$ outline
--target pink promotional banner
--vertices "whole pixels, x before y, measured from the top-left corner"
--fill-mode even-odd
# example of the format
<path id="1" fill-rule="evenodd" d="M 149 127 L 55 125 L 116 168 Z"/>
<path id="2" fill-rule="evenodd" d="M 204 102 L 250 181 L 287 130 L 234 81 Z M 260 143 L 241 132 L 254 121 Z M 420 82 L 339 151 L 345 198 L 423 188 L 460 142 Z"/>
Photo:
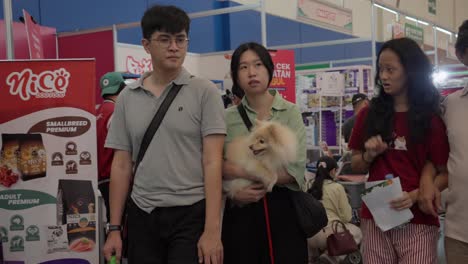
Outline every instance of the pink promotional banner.
<path id="1" fill-rule="evenodd" d="M 270 88 L 278 91 L 283 97 L 285 99 L 295 104 L 296 99 L 295 84 L 295 59 L 294 50 L 279 50 L 275 51 L 269 51 L 275 66 L 272 80 L 270 84 Z"/>
<path id="2" fill-rule="evenodd" d="M 41 30 L 40 26 L 34 22 L 31 16 L 27 11 L 23 9 L 23 13 L 25 26 L 26 30 L 28 46 L 29 48 L 30 58 L 33 59 L 43 59 L 44 57 L 44 51 Z"/>
<path id="3" fill-rule="evenodd" d="M 30 55 L 27 38 L 26 29 L 24 23 L 20 22 L 13 22 L 14 55 L 14 59 L 31 59 Z M 43 50 L 45 59 L 57 59 L 57 50 L 56 29 L 51 27 L 38 26 L 42 29 L 40 31 L 42 38 Z M 0 60 L 4 60 L 7 59 L 6 48 L 6 35 L 5 24 L 4 20 L 0 20 Z"/>

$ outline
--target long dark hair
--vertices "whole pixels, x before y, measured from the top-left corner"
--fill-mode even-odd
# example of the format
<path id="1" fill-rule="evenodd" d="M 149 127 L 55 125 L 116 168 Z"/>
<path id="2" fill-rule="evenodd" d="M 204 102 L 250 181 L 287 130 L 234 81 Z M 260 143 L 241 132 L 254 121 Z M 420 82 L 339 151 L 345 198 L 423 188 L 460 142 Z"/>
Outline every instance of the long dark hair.
<path id="1" fill-rule="evenodd" d="M 379 52 L 377 59 L 377 66 L 376 70 L 375 83 L 378 89 L 378 96 L 371 100 L 368 116 L 366 121 L 367 133 L 367 139 L 373 136 L 381 135 L 384 141 L 389 142 L 392 138 L 393 128 L 394 106 L 393 97 L 385 92 L 382 87 L 379 75 L 380 69 L 378 65 L 381 53 L 387 49 L 395 52 L 398 56 L 406 74 L 406 82 L 408 93 L 409 110 L 408 111 L 408 124 L 410 135 L 410 142 L 415 143 L 421 142 L 425 137 L 430 128 L 431 119 L 434 114 L 440 115 L 440 96 L 432 81 L 432 75 L 433 69 L 430 61 L 415 41 L 408 38 L 401 38 L 388 41 L 384 43 Z"/>
<path id="2" fill-rule="evenodd" d="M 260 44 L 253 42 L 250 42 L 239 45 L 241 46 L 237 47 L 232 56 L 230 65 L 231 71 L 231 75 L 234 86 L 240 87 L 238 83 L 238 72 L 240 61 L 241 56 L 246 50 L 251 50 L 257 54 L 263 64 L 266 68 L 269 74 L 269 85 L 273 77 L 274 65 L 270 54 L 266 48 Z"/>
<path id="3" fill-rule="evenodd" d="M 311 187 L 308 191 L 308 193 L 312 194 L 317 200 L 321 200 L 323 195 L 323 183 L 325 179 L 333 180 L 332 176 L 330 175 L 330 171 L 337 168 L 338 167 L 337 163 L 332 157 L 326 156 L 322 156 L 317 162 L 316 166 L 317 170 L 316 174 L 315 179 Z"/>
<path id="4" fill-rule="evenodd" d="M 456 51 L 460 53 L 462 55 L 464 55 L 465 51 L 468 47 L 468 20 L 465 20 L 459 28 L 457 40 L 455 45 Z"/>

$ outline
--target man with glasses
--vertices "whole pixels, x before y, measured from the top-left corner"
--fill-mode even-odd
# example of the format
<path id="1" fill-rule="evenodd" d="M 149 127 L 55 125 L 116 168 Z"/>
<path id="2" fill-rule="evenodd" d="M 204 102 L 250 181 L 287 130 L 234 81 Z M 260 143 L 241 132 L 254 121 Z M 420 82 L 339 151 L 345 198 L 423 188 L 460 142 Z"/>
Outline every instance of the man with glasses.
<path id="1" fill-rule="evenodd" d="M 153 6 L 146 11 L 141 21 L 143 35 L 142 46 L 151 57 L 154 71 L 145 73 L 139 80 L 127 86 L 118 99 L 110 129 L 106 142 L 106 147 L 115 149 L 111 172 L 110 191 L 110 207 L 111 211 L 108 237 L 103 251 L 108 260 L 113 252 L 119 259 L 122 251 L 121 220 L 129 188 L 132 192 L 128 209 L 128 263 L 222 263 L 223 259 L 220 229 L 221 199 L 221 173 L 222 155 L 225 133 L 224 108 L 216 86 L 208 80 L 194 77 L 182 67 L 187 51 L 190 20 L 185 11 L 173 6 Z M 155 134 L 133 178 L 133 187 L 129 184 L 132 180 L 132 167 L 137 157 L 143 136 L 149 124 L 170 90 L 177 86 L 182 86 L 168 110 L 159 128 Z"/>

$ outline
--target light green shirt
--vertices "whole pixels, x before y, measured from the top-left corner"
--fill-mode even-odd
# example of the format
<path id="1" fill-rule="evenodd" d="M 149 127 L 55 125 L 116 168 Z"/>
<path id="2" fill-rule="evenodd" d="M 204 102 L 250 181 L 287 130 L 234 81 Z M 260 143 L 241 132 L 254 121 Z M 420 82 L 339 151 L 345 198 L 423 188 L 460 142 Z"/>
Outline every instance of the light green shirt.
<path id="1" fill-rule="evenodd" d="M 297 160 L 289 165 L 287 168 L 288 173 L 295 178 L 296 182 L 287 184 L 285 186 L 293 190 L 301 190 L 305 182 L 306 149 L 305 129 L 301 113 L 297 105 L 291 103 L 283 99 L 276 91 L 272 90 L 270 94 L 274 95 L 274 100 L 272 106 L 271 113 L 269 121 L 275 121 L 287 126 L 296 134 L 298 143 L 297 152 Z M 225 112 L 225 117 L 227 128 L 227 135 L 225 141 L 225 148 L 234 138 L 245 135 L 249 133 L 237 109 L 237 105 L 229 108 Z M 241 102 L 246 110 L 248 116 L 253 124 L 258 114 L 250 107 L 245 96 Z"/>

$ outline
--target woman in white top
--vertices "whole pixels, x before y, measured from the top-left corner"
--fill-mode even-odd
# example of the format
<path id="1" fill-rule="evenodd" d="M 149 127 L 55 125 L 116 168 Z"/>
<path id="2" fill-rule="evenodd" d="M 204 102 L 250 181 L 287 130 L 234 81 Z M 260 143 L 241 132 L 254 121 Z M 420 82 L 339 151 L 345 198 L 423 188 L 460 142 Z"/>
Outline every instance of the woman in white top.
<path id="1" fill-rule="evenodd" d="M 361 230 L 356 226 L 350 223 L 352 216 L 352 210 L 347 195 L 343 186 L 335 181 L 336 171 L 338 166 L 336 161 L 332 157 L 324 156 L 317 161 L 317 170 L 314 182 L 308 192 L 313 195 L 316 199 L 321 201 L 326 211 L 328 219 L 328 225 L 321 231 L 313 237 L 308 239 L 309 253 L 309 257 L 313 251 L 318 249 L 321 253 L 326 250 L 326 240 L 329 235 L 333 233 L 331 226 L 331 224 L 334 220 L 338 220 L 344 223 L 346 227 L 353 236 L 357 244 L 359 244 L 362 238 Z"/>

